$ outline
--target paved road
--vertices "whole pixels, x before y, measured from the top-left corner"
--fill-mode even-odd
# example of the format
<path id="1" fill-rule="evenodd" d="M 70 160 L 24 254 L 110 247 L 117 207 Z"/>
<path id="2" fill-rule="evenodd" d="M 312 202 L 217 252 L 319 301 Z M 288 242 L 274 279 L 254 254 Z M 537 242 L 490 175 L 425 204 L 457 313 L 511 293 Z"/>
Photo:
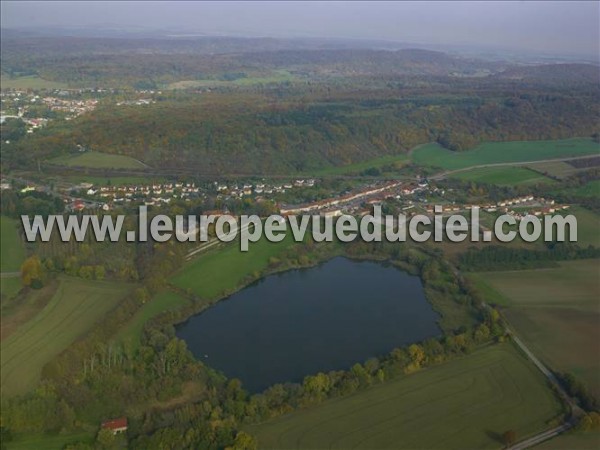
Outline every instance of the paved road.
<path id="1" fill-rule="evenodd" d="M 476 165 L 454 170 L 442 172 L 428 177 L 431 180 L 440 180 L 454 174 L 473 170 L 483 168 L 496 167 L 519 166 L 538 163 L 559 162 L 565 162 L 577 160 L 582 160 L 595 158 L 599 155 L 586 155 L 584 156 L 559 158 L 551 159 L 539 160 L 516 162 L 495 163 Z"/>
<path id="2" fill-rule="evenodd" d="M 569 423 L 566 423 L 558 427 L 546 431 L 535 436 L 520 442 L 508 448 L 507 450 L 524 450 L 532 447 L 538 444 L 554 437 L 570 429 L 573 426 Z"/>

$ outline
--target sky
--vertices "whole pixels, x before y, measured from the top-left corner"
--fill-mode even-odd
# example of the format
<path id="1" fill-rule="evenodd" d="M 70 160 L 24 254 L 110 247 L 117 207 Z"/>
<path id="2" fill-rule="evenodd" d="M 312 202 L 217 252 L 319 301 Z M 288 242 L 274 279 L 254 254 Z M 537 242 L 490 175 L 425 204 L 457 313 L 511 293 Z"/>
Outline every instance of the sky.
<path id="1" fill-rule="evenodd" d="M 68 27 L 115 27 L 129 29 L 168 29 L 174 33 L 217 33 L 254 36 L 371 38 L 423 44 L 448 45 L 475 45 L 492 48 L 534 51 L 552 54 L 598 55 L 600 51 L 600 2 L 594 1 L 521 1 L 495 2 L 481 1 L 451 2 L 447 1 L 409 2 L 340 1 L 332 2 L 306 1 L 232 1 L 228 2 L 158 1 L 79 1 L 1 1 L 1 24 L 3 28 Z"/>

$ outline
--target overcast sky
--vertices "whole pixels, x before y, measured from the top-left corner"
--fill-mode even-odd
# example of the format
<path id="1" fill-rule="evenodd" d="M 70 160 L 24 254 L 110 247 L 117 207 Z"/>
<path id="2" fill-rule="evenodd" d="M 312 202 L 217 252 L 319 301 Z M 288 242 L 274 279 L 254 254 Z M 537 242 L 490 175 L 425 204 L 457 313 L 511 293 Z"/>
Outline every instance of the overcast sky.
<path id="1" fill-rule="evenodd" d="M 166 2 L 126 1 L 96 2 L 11 1 L 1 0 L 1 25 L 8 28 L 35 27 L 140 27 L 168 29 L 183 33 L 192 32 L 230 33 L 269 36 L 349 37 L 386 39 L 426 44 L 478 45 L 510 49 L 533 50 L 551 53 L 570 53 L 586 55 L 597 55 L 599 51 L 600 1 L 576 2 L 513 1 L 505 2 L 343 2 L 256 2 L 252 1 L 232 2 Z"/>

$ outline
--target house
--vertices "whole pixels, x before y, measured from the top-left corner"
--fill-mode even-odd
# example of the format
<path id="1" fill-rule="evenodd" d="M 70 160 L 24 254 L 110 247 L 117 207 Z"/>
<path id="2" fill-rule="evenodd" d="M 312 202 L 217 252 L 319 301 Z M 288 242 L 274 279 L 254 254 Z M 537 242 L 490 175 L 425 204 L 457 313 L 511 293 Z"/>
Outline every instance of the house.
<path id="1" fill-rule="evenodd" d="M 327 218 L 330 217 L 338 217 L 342 215 L 342 211 L 338 209 L 331 209 L 333 210 L 323 211 L 320 213 L 321 217 Z"/>
<path id="2" fill-rule="evenodd" d="M 101 428 L 110 430 L 114 435 L 127 431 L 128 425 L 127 418 L 123 417 L 121 418 L 115 419 L 102 423 Z"/>
<path id="3" fill-rule="evenodd" d="M 71 205 L 71 209 L 74 211 L 82 211 L 84 208 L 85 210 L 85 205 L 83 201 L 79 199 L 75 199 L 72 203 Z"/>

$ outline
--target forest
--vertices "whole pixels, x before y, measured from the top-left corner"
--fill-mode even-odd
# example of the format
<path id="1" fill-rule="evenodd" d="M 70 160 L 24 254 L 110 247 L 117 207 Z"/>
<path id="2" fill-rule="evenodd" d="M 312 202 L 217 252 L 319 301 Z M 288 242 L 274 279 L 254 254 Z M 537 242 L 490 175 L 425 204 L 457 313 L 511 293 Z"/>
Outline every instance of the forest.
<path id="1" fill-rule="evenodd" d="M 506 93 L 490 91 L 491 87 L 483 82 L 479 92 L 468 92 L 467 87 L 453 86 L 454 92 L 419 92 L 398 88 L 383 89 L 372 92 L 355 92 L 345 88 L 324 90 L 301 87 L 287 90 L 283 99 L 276 90 L 257 92 L 206 93 L 201 95 L 163 94 L 155 104 L 139 107 L 119 107 L 106 103 L 95 111 L 69 122 L 57 121 L 6 148 L 3 154 L 3 166 L 7 168 L 35 164 L 39 161 L 77 151 L 78 145 L 93 151 L 131 156 L 153 167 L 168 168 L 193 168 L 202 174 L 290 174 L 354 163 L 381 156 L 406 153 L 416 145 L 434 141 L 454 151 L 468 150 L 485 141 L 533 140 L 591 136 L 596 132 L 600 113 L 599 91 L 587 90 L 558 93 Z"/>

